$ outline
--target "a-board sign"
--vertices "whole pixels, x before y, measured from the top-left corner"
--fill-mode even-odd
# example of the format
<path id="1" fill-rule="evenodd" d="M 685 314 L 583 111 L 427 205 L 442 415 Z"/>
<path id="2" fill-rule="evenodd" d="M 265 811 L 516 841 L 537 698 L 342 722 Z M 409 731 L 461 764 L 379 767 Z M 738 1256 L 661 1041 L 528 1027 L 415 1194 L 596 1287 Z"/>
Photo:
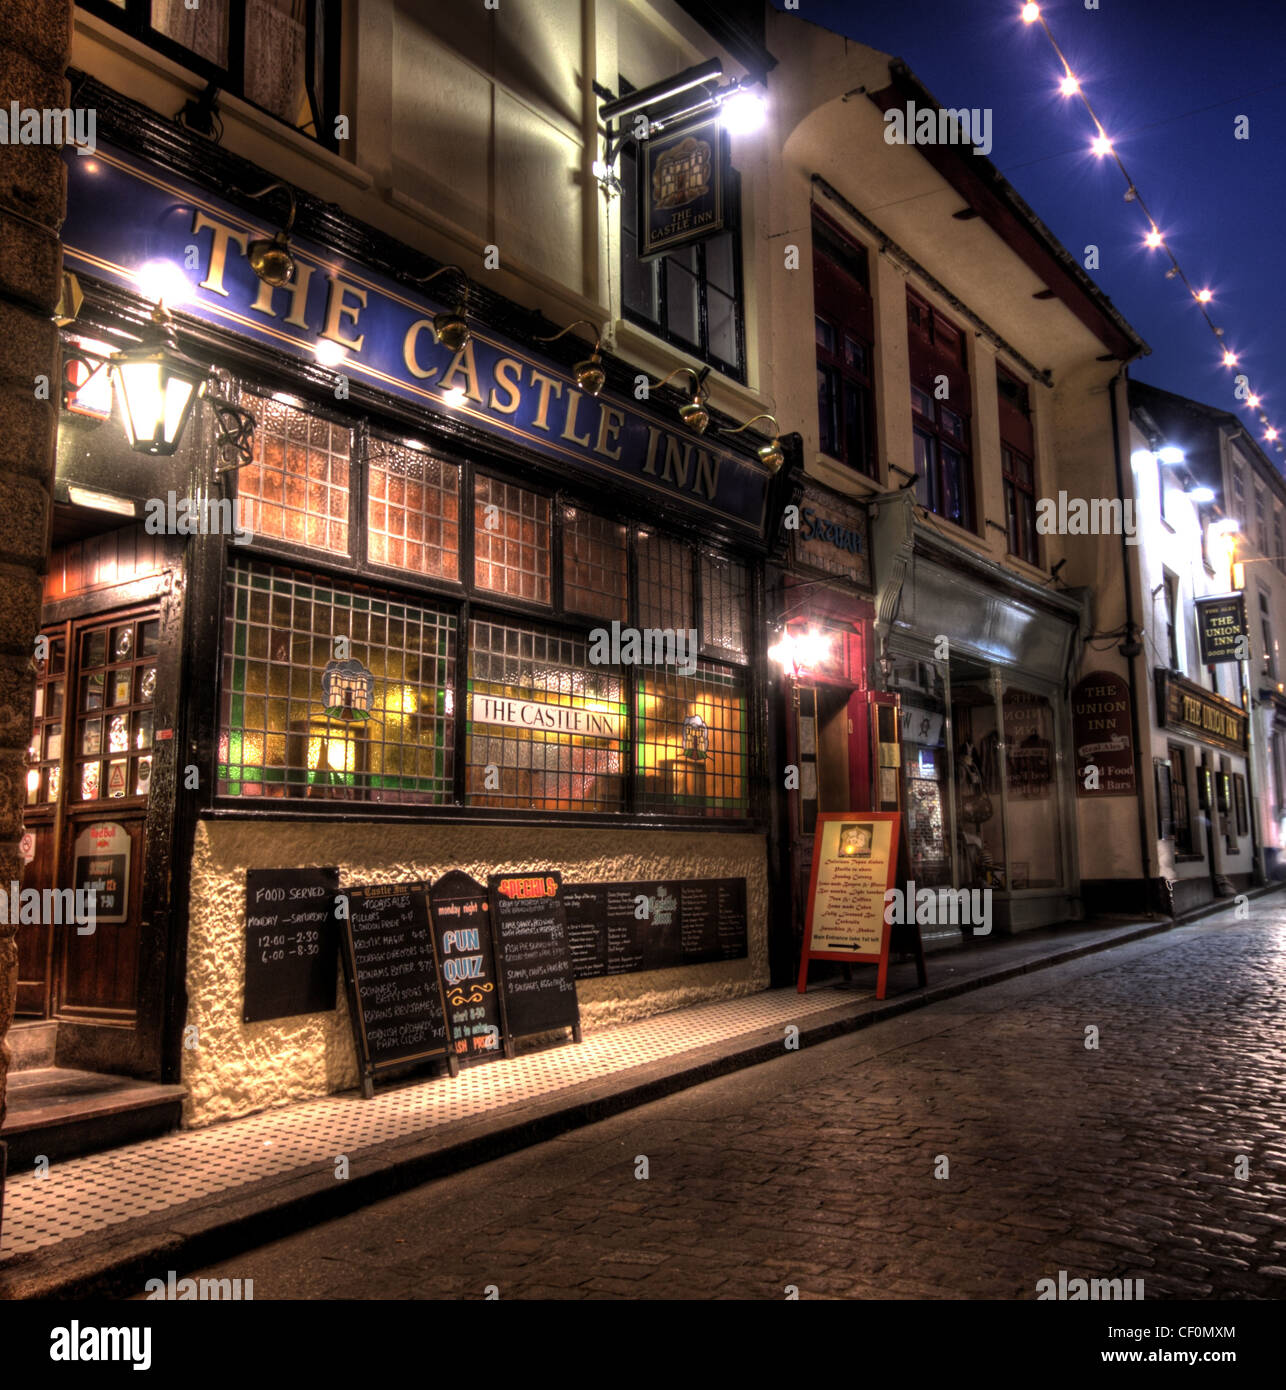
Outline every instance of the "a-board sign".
<path id="1" fill-rule="evenodd" d="M 886 892 L 893 887 L 898 865 L 900 812 L 830 812 L 818 814 L 798 989 L 805 992 L 809 959 L 878 964 L 877 997 L 884 998 L 891 928 L 885 919 Z"/>
<path id="2" fill-rule="evenodd" d="M 331 866 L 293 869 L 250 869 L 246 870 L 244 1022 L 249 1023 L 335 1009 L 338 936 L 335 907 L 339 886 L 339 870 Z"/>
<path id="3" fill-rule="evenodd" d="M 487 888 L 462 871 L 451 871 L 435 882 L 430 892 L 430 906 L 452 1046 L 460 1062 L 502 1055 L 503 1025 L 490 922 L 490 902 Z"/>
<path id="4" fill-rule="evenodd" d="M 342 921 L 345 971 L 355 1036 L 364 1073 L 364 1093 L 372 1095 L 371 1077 L 382 1069 L 445 1055 L 454 1075 L 459 1067 L 453 1050 L 448 1047 L 446 1015 L 429 913 L 427 884 L 419 880 L 391 884 L 351 886 L 345 890 L 348 917 Z"/>
<path id="5" fill-rule="evenodd" d="M 497 968 L 503 993 L 506 1025 L 512 1038 L 564 1027 L 573 1027 L 576 1042 L 581 1040 L 579 1013 L 560 874 L 548 870 L 530 873 L 495 875 L 488 877 Z"/>
<path id="6" fill-rule="evenodd" d="M 562 889 L 575 978 L 581 979 L 743 958 L 748 954 L 745 878 L 696 880 L 675 879 L 594 884 L 564 884 Z"/>

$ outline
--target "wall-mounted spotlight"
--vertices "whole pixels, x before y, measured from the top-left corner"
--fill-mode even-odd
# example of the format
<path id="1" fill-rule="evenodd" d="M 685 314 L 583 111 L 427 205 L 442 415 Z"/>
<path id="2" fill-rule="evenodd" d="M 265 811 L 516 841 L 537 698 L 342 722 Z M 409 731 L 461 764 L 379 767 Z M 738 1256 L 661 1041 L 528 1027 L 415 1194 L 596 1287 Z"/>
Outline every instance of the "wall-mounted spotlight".
<path id="1" fill-rule="evenodd" d="M 709 414 L 705 404 L 707 399 L 701 376 L 691 367 L 678 367 L 651 387 L 656 390 L 666 385 L 677 375 L 685 373 L 692 378 L 693 386 L 693 394 L 689 401 L 680 407 L 678 413 L 683 424 L 698 434 L 704 434 L 709 424 Z"/>
<path id="2" fill-rule="evenodd" d="M 274 287 L 281 287 L 293 282 L 296 267 L 289 243 L 288 236 L 296 217 L 296 201 L 293 189 L 281 182 L 275 182 L 245 196 L 257 198 L 277 189 L 283 190 L 289 198 L 290 210 L 285 226 L 271 238 L 260 238 L 250 242 L 247 248 L 247 259 L 255 273 L 262 281 Z"/>
<path id="3" fill-rule="evenodd" d="M 771 421 L 774 430 L 773 437 L 766 443 L 759 446 L 757 450 L 758 459 L 775 474 L 784 464 L 784 453 L 780 439 L 780 427 L 775 417 L 768 413 L 762 413 L 755 416 L 738 428 L 719 431 L 724 434 L 731 435 L 742 433 L 759 420 Z"/>
<path id="4" fill-rule="evenodd" d="M 459 352 L 470 342 L 471 332 L 466 319 L 470 282 L 466 273 L 457 264 L 447 264 L 427 276 L 415 280 L 416 285 L 425 286 L 441 275 L 451 271 L 459 277 L 460 284 L 454 308 L 447 311 L 441 311 L 433 317 L 432 323 L 435 340 L 452 352 Z"/>
<path id="5" fill-rule="evenodd" d="M 536 337 L 535 342 L 550 343 L 556 341 L 574 328 L 581 325 L 589 327 L 595 332 L 596 338 L 593 350 L 588 358 L 573 364 L 573 375 L 579 388 L 595 398 L 599 395 L 605 384 L 605 374 L 602 364 L 600 352 L 601 346 L 601 333 L 589 320 L 578 320 L 553 335 L 546 337 Z"/>

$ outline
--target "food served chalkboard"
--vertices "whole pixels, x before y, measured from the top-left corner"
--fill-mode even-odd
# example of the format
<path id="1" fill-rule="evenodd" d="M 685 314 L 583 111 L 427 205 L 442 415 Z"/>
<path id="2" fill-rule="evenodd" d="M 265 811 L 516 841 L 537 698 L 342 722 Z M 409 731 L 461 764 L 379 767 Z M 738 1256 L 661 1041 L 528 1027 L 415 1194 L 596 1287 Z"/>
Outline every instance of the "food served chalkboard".
<path id="1" fill-rule="evenodd" d="M 338 932 L 334 907 L 340 885 L 337 867 L 296 869 L 248 869 L 246 873 L 245 965 L 243 1021 L 249 1023 L 335 1009 Z"/>
<path id="2" fill-rule="evenodd" d="M 455 1054 L 448 1046 L 446 1013 L 429 914 L 427 884 L 419 881 L 392 884 L 351 886 L 346 890 L 347 916 L 343 923 L 345 973 L 356 1040 L 363 1069 L 363 1090 L 367 1096 L 372 1094 L 371 1078 L 382 1069 L 445 1055 L 453 1075 L 459 1070 Z"/>
<path id="3" fill-rule="evenodd" d="M 540 873 L 489 876 L 492 926 L 508 1031 L 514 1037 L 571 1026 L 576 1042 L 581 1042 L 579 1013 L 560 874 L 548 870 Z"/>
<path id="4" fill-rule="evenodd" d="M 497 985 L 487 889 L 464 872 L 452 870 L 433 884 L 429 897 L 438 959 L 441 968 L 447 1015 L 454 1050 L 460 1061 L 481 1060 L 501 1055 L 503 1035 L 501 1004 Z"/>

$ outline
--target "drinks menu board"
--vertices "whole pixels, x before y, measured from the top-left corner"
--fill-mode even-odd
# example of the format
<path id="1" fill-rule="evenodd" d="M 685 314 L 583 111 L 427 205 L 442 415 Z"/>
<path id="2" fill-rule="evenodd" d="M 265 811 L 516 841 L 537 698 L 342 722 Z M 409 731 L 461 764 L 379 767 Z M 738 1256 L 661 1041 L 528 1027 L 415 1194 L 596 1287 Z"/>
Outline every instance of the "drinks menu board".
<path id="1" fill-rule="evenodd" d="M 567 1026 L 574 1028 L 576 1041 L 580 1041 L 579 1013 L 561 884 L 561 875 L 552 871 L 489 876 L 492 926 L 498 971 L 503 992 L 506 1024 L 511 1038 Z"/>
<path id="2" fill-rule="evenodd" d="M 886 891 L 892 888 L 897 868 L 900 812 L 845 812 L 819 814 L 814 841 L 808 908 L 798 989 L 805 991 L 809 959 L 879 963 L 877 997 L 883 998 L 888 963 L 889 928 L 885 921 Z"/>

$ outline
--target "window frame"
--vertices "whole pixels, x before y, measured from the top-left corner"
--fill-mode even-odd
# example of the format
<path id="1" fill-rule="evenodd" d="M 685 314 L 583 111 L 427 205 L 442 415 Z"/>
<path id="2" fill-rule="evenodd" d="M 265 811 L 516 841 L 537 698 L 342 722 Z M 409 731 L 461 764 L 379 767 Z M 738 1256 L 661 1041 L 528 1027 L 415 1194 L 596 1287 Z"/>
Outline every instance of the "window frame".
<path id="1" fill-rule="evenodd" d="M 975 536 L 979 534 L 973 442 L 973 390 L 968 361 L 967 341 L 962 331 L 908 286 L 907 298 L 912 434 L 925 443 L 932 477 L 921 475 L 916 485 L 917 502 L 927 511 Z M 943 510 L 946 475 L 944 448 L 961 457 L 960 493 L 963 515 L 958 519 Z M 956 409 L 956 401 L 941 402 L 935 395 L 934 378 L 943 374 L 963 387 L 963 408 Z M 954 434 L 941 416 L 944 407 L 962 422 L 962 435 Z M 916 391 L 934 404 L 932 417 L 918 407 Z"/>
<path id="2" fill-rule="evenodd" d="M 1193 831 L 1192 804 L 1188 779 L 1189 758 L 1187 749 L 1182 744 L 1172 743 L 1167 746 L 1167 758 L 1170 764 L 1171 812 L 1175 858 L 1198 858 L 1203 857 L 1196 851 Z"/>
<path id="3" fill-rule="evenodd" d="M 75 5 L 202 78 L 220 90 L 336 154 L 340 145 L 334 134 L 334 119 L 341 107 L 341 48 L 343 37 L 342 0 L 306 0 L 304 84 L 314 128 L 311 133 L 255 102 L 245 92 L 246 0 L 228 0 L 228 66 L 223 68 L 151 26 L 151 0 L 125 0 L 123 8 L 106 0 L 77 0 Z M 318 81 L 319 44 L 322 73 Z"/>
<path id="4" fill-rule="evenodd" d="M 813 264 L 813 306 L 815 323 L 824 324 L 833 334 L 834 346 L 826 350 L 815 330 L 814 343 L 819 379 L 819 450 L 864 477 L 879 481 L 878 438 L 875 386 L 874 306 L 870 290 L 869 252 L 814 208 L 811 225 Z M 833 398 L 836 425 L 834 447 L 828 449 L 821 428 L 820 376 L 833 372 L 836 388 Z M 851 386 L 858 394 L 864 460 L 849 457 L 850 422 L 847 418 L 847 391 Z M 851 337 L 866 352 L 867 368 L 864 372 L 848 364 L 847 341 Z M 845 287 L 847 304 L 837 295 L 825 303 L 820 291 L 825 278 Z M 860 274 L 840 260 L 840 255 L 860 264 Z M 857 321 L 864 316 L 870 324 Z M 838 254 L 831 255 L 830 243 Z"/>

